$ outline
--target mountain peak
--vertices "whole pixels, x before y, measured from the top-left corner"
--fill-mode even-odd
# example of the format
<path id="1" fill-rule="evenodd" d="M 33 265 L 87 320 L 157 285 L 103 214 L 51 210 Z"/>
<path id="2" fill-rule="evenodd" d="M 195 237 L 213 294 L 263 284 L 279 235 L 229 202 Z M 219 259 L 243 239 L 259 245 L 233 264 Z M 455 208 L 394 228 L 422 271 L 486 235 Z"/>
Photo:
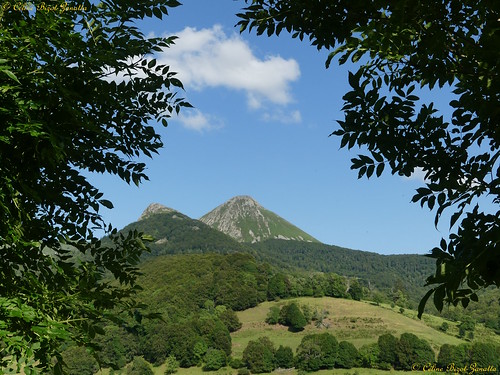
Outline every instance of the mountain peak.
<path id="1" fill-rule="evenodd" d="M 232 237 L 240 242 L 257 242 L 272 238 L 314 242 L 318 242 L 314 238 L 279 216 L 260 205 L 256 200 L 249 196 L 235 196 L 200 218 L 200 221 Z"/>
<path id="2" fill-rule="evenodd" d="M 146 208 L 140 216 L 138 220 L 142 220 L 154 214 L 163 213 L 176 212 L 176 210 L 170 208 L 158 203 L 152 203 Z"/>

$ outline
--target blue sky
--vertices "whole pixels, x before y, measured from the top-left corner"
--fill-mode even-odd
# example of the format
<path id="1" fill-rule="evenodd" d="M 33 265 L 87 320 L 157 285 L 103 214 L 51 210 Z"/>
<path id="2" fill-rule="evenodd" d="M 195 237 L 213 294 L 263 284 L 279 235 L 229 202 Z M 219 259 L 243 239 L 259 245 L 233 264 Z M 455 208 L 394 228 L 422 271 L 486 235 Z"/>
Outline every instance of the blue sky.
<path id="1" fill-rule="evenodd" d="M 235 15 L 243 5 L 244 1 L 222 1 L 190 0 L 180 7 L 172 9 L 169 17 L 142 25 L 146 34 L 179 36 L 175 46 L 156 56 L 157 60 L 170 63 L 172 71 L 177 71 L 186 88 L 185 96 L 195 107 L 170 120 L 168 129 L 159 127 L 165 146 L 155 158 L 146 160 L 150 180 L 137 188 L 110 176 L 92 176 L 92 182 L 114 203 L 115 209 L 101 211 L 105 220 L 120 228 L 136 220 L 150 203 L 157 202 L 173 208 L 195 219 L 236 195 L 250 195 L 263 205 L 323 242 L 350 248 L 389 254 L 400 253 L 426 253 L 448 234 L 446 218 L 436 230 L 433 213 L 410 202 L 416 188 L 422 185 L 422 177 L 404 178 L 386 173 L 380 178 L 358 180 L 356 171 L 350 171 L 350 161 L 359 151 L 339 150 L 340 140 L 328 135 L 337 128 L 335 120 L 342 119 L 342 95 L 348 90 L 347 77 L 349 67 L 332 65 L 328 71 L 323 67 L 328 51 L 318 51 L 306 42 L 295 40 L 285 33 L 275 38 L 246 33 L 240 35 L 235 25 L 238 20 Z"/>

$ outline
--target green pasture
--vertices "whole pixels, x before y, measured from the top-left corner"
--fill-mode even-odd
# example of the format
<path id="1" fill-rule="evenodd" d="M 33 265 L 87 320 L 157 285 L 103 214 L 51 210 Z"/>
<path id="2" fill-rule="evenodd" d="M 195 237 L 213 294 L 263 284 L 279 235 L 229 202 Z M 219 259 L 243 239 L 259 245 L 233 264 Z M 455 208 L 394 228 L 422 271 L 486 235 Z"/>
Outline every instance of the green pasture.
<path id="1" fill-rule="evenodd" d="M 291 301 L 265 302 L 256 307 L 244 311 L 238 312 L 238 316 L 243 325 L 240 330 L 232 334 L 233 348 L 233 357 L 240 357 L 248 342 L 262 336 L 268 336 L 277 346 L 282 345 L 290 346 L 295 351 L 303 336 L 312 333 L 328 332 L 334 335 L 339 341 L 346 340 L 351 342 L 357 347 L 376 342 L 379 336 L 385 333 L 390 333 L 398 337 L 405 332 L 410 332 L 429 342 L 436 351 L 445 343 L 456 345 L 465 341 L 456 337 L 458 330 L 455 323 L 447 321 L 450 327 L 447 334 L 438 329 L 445 320 L 436 316 L 425 315 L 422 320 L 417 319 L 415 311 L 410 310 L 400 313 L 398 308 L 392 308 L 388 306 L 376 306 L 372 303 L 326 297 L 320 298 L 305 297 L 294 299 L 299 305 L 307 305 L 313 310 L 328 311 L 328 315 L 322 326 L 318 328 L 312 323 L 301 332 L 290 332 L 287 327 L 279 325 L 269 325 L 264 322 L 271 306 L 284 304 Z"/>

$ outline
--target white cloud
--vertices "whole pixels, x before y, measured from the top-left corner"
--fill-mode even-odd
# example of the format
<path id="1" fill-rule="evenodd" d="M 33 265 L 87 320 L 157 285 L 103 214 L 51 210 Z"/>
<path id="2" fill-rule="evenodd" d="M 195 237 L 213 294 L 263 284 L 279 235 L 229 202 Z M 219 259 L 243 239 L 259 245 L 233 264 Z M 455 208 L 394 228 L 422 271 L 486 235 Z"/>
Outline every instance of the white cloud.
<path id="1" fill-rule="evenodd" d="M 194 28 L 188 27 L 179 32 L 175 33 L 178 37 L 175 44 L 157 56 L 158 62 L 170 65 L 174 71 L 178 71 L 178 76 L 185 86 L 200 90 L 206 87 L 223 87 L 235 90 L 240 90 L 246 93 L 248 106 L 253 109 L 259 108 L 265 103 L 271 103 L 281 105 L 286 105 L 293 101 L 290 84 L 298 79 L 300 75 L 299 64 L 293 59 L 285 59 L 279 56 L 268 56 L 262 59 L 256 56 L 247 43 L 236 33 L 228 35 L 223 31 L 221 26 L 216 25 L 211 28 L 198 30 Z"/>
<path id="2" fill-rule="evenodd" d="M 301 123 L 302 119 L 300 111 L 296 110 L 290 111 L 288 112 L 280 109 L 270 113 L 264 113 L 263 120 L 269 122 L 278 122 L 286 124 L 297 123 Z"/>
<path id="3" fill-rule="evenodd" d="M 176 118 L 185 128 L 196 131 L 201 132 L 216 129 L 222 127 L 221 122 L 212 116 L 203 113 L 197 109 L 187 110 L 188 109 L 183 109 Z"/>

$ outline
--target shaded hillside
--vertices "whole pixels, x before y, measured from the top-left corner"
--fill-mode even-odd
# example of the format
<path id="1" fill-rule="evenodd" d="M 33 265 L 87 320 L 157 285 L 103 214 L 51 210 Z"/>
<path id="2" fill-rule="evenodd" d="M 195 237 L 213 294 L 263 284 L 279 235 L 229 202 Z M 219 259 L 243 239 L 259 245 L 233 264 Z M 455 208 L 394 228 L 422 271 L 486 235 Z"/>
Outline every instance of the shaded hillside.
<path id="1" fill-rule="evenodd" d="M 300 229 L 279 216 L 263 207 L 251 197 L 247 196 L 238 196 L 232 198 L 200 218 L 206 224 L 230 236 L 240 242 L 256 243 L 271 238 L 312 242 L 318 242 L 315 238 Z"/>
<path id="2" fill-rule="evenodd" d="M 375 286 L 380 289 L 391 290 L 401 289 L 410 296 L 413 302 L 417 302 L 425 292 L 425 279 L 435 271 L 434 260 L 420 255 L 382 255 L 374 253 L 348 249 L 335 246 L 316 243 L 309 243 L 294 241 L 268 240 L 262 243 L 253 244 L 252 246 L 256 251 L 258 258 L 283 269 L 299 269 L 310 271 L 332 272 L 349 277 L 359 277 L 368 288 Z"/>
<path id="3" fill-rule="evenodd" d="M 153 214 L 143 215 L 142 219 L 127 226 L 121 230 L 124 232 L 135 229 L 153 236 L 154 240 L 149 246 L 151 250 L 151 255 L 173 254 L 186 253 L 219 253 L 242 252 L 252 253 L 253 250 L 222 233 L 197 220 L 192 219 L 185 215 L 176 211 L 161 210 Z"/>

